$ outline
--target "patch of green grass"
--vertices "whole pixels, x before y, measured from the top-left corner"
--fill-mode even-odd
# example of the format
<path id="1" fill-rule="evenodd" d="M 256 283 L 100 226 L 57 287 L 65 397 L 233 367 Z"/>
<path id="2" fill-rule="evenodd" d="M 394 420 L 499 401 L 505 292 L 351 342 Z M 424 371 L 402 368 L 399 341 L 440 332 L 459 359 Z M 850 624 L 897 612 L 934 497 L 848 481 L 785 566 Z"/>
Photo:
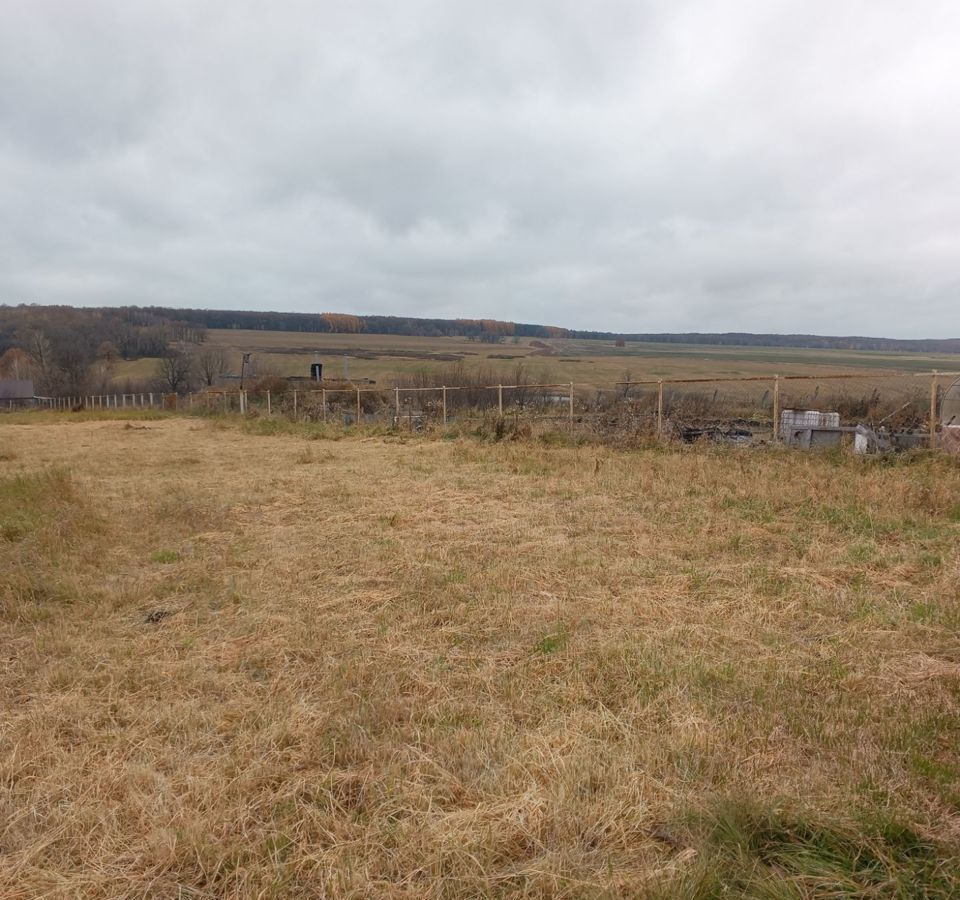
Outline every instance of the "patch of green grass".
<path id="1" fill-rule="evenodd" d="M 535 645 L 534 650 L 537 653 L 547 655 L 560 651 L 565 647 L 568 641 L 568 634 L 565 628 L 561 627 L 556 630 L 543 636 Z"/>
<path id="2" fill-rule="evenodd" d="M 75 492 L 68 472 L 62 469 L 50 469 L 0 480 L 0 541 L 19 542 L 36 530 L 56 520 L 75 499 Z"/>
<path id="3" fill-rule="evenodd" d="M 160 550 L 153 553 L 150 558 L 152 562 L 163 564 L 173 563 L 179 561 L 181 557 L 179 551 L 169 550 Z"/>
<path id="4" fill-rule="evenodd" d="M 3 423 L 21 425 L 61 425 L 68 423 L 107 421 L 142 420 L 150 421 L 159 420 L 176 416 L 176 412 L 157 409 L 127 408 L 89 409 L 77 412 L 68 412 L 38 409 L 4 414 Z"/>
<path id="5" fill-rule="evenodd" d="M 769 898 L 839 897 L 848 898 L 946 898 L 956 896 L 960 886 L 957 868 L 948 866 L 937 845 L 889 814 L 865 814 L 850 822 L 830 821 L 815 813 L 790 813 L 774 808 L 763 808 L 751 802 L 721 801 L 692 817 L 693 840 L 700 851 L 698 864 L 660 896 L 696 898 L 720 897 Z"/>
<path id="6" fill-rule="evenodd" d="M 741 518 L 745 520 L 760 523 L 768 523 L 774 519 L 774 510 L 768 498 L 755 497 L 749 496 L 745 497 L 729 494 L 722 499 L 720 504 L 721 508 L 738 512 Z"/>
<path id="7" fill-rule="evenodd" d="M 940 568 L 943 564 L 943 558 L 939 553 L 923 552 L 918 556 L 918 563 L 925 568 Z"/>
<path id="8" fill-rule="evenodd" d="M 876 556 L 876 546 L 871 543 L 863 543 L 850 546 L 847 553 L 849 558 L 855 562 L 868 562 Z"/>

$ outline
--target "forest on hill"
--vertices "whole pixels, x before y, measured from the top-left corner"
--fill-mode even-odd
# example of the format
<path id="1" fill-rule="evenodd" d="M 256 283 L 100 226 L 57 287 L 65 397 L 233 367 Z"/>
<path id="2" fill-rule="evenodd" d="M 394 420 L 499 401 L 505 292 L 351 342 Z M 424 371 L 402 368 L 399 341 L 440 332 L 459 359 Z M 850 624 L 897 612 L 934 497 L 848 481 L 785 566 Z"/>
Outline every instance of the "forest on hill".
<path id="1" fill-rule="evenodd" d="M 951 353 L 960 352 L 960 338 L 944 339 L 903 339 L 862 336 L 826 336 L 806 334 L 759 334 L 740 332 L 714 333 L 682 333 L 616 332 L 568 329 L 549 325 L 510 322 L 491 319 L 442 319 L 397 316 L 299 313 L 153 308 L 148 311 L 169 320 L 177 320 L 200 327 L 312 332 L 387 334 L 414 336 L 455 336 L 495 342 L 506 336 L 611 340 L 656 343 L 783 347 L 793 348 Z"/>

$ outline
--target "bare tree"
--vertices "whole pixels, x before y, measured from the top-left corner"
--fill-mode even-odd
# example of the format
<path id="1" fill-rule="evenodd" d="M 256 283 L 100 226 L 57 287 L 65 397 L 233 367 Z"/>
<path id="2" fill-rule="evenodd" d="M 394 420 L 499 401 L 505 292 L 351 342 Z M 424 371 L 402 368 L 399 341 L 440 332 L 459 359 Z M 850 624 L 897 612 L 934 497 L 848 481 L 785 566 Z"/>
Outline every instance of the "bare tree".
<path id="1" fill-rule="evenodd" d="M 213 386 L 217 379 L 228 371 L 227 356 L 223 349 L 209 345 L 197 354 L 197 370 L 204 383 L 209 387 Z"/>
<path id="2" fill-rule="evenodd" d="M 53 348 L 46 336 L 40 329 L 32 328 L 20 333 L 19 338 L 21 345 L 33 360 L 36 368 L 36 379 L 43 390 L 49 390 L 54 379 L 55 367 Z"/>
<path id="3" fill-rule="evenodd" d="M 0 358 L 0 376 L 18 379 L 25 379 L 32 378 L 37 365 L 30 355 L 19 347 L 10 347 Z"/>
<path id="4" fill-rule="evenodd" d="M 158 360 L 157 375 L 164 388 L 172 393 L 179 393 L 188 387 L 194 370 L 194 360 L 192 355 L 182 343 L 179 347 L 170 350 Z"/>

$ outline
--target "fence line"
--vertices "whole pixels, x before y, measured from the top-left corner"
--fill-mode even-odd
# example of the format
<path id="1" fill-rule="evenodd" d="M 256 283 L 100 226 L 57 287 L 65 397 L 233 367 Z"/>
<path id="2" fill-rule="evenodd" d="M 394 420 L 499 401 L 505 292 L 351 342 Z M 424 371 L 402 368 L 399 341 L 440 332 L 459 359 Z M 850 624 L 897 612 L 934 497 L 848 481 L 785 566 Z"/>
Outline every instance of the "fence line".
<path id="1" fill-rule="evenodd" d="M 458 419 L 468 420 L 478 413 L 521 419 L 566 420 L 572 430 L 575 424 L 644 427 L 663 435 L 669 423 L 745 423 L 755 430 L 765 425 L 775 441 L 780 439 L 782 410 L 835 406 L 846 423 L 900 423 L 897 427 L 928 430 L 931 446 L 936 445 L 941 391 L 960 377 L 960 371 L 920 373 L 851 373 L 638 379 L 604 383 L 564 382 L 482 385 L 420 385 L 386 388 L 355 386 L 294 388 L 281 392 L 216 389 L 184 394 L 148 392 L 37 397 L 38 406 L 60 410 L 137 408 L 275 415 L 326 422 L 334 415 L 345 425 L 384 420 L 397 427 L 405 423 L 412 428 L 434 419 L 447 427 L 453 410 Z M 859 398 L 848 390 L 831 394 L 821 388 L 835 383 L 841 387 L 858 382 L 865 386 Z M 912 386 L 929 380 L 929 402 Z M 702 389 L 715 384 L 712 398 Z M 749 391 L 765 388 L 760 398 Z M 806 382 L 807 392 L 795 391 Z M 794 393 L 783 394 L 789 385 Z"/>

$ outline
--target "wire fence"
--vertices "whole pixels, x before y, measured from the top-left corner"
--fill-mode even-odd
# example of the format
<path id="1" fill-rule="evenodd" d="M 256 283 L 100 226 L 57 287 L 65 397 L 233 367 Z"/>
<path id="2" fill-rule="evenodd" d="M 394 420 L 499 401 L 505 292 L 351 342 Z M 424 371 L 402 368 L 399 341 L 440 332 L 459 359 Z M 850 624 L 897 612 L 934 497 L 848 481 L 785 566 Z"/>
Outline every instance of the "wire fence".
<path id="1" fill-rule="evenodd" d="M 607 438 L 643 434 L 670 436 L 687 441 L 706 439 L 737 443 L 791 439 L 784 431 L 800 423 L 845 432 L 867 429 L 873 432 L 926 435 L 930 445 L 936 445 L 944 399 L 960 394 L 960 372 L 792 375 L 635 380 L 604 384 L 551 383 L 495 384 L 428 384 L 424 375 L 415 383 L 386 388 L 340 383 L 301 383 L 273 391 L 211 389 L 187 394 L 143 393 L 37 398 L 39 406 L 56 409 L 158 408 L 193 412 L 285 417 L 292 420 L 343 425 L 374 424 L 412 431 L 492 422 L 502 429 L 539 425 L 566 429 L 583 435 Z M 809 418 L 814 412 L 829 417 L 825 420 Z"/>

